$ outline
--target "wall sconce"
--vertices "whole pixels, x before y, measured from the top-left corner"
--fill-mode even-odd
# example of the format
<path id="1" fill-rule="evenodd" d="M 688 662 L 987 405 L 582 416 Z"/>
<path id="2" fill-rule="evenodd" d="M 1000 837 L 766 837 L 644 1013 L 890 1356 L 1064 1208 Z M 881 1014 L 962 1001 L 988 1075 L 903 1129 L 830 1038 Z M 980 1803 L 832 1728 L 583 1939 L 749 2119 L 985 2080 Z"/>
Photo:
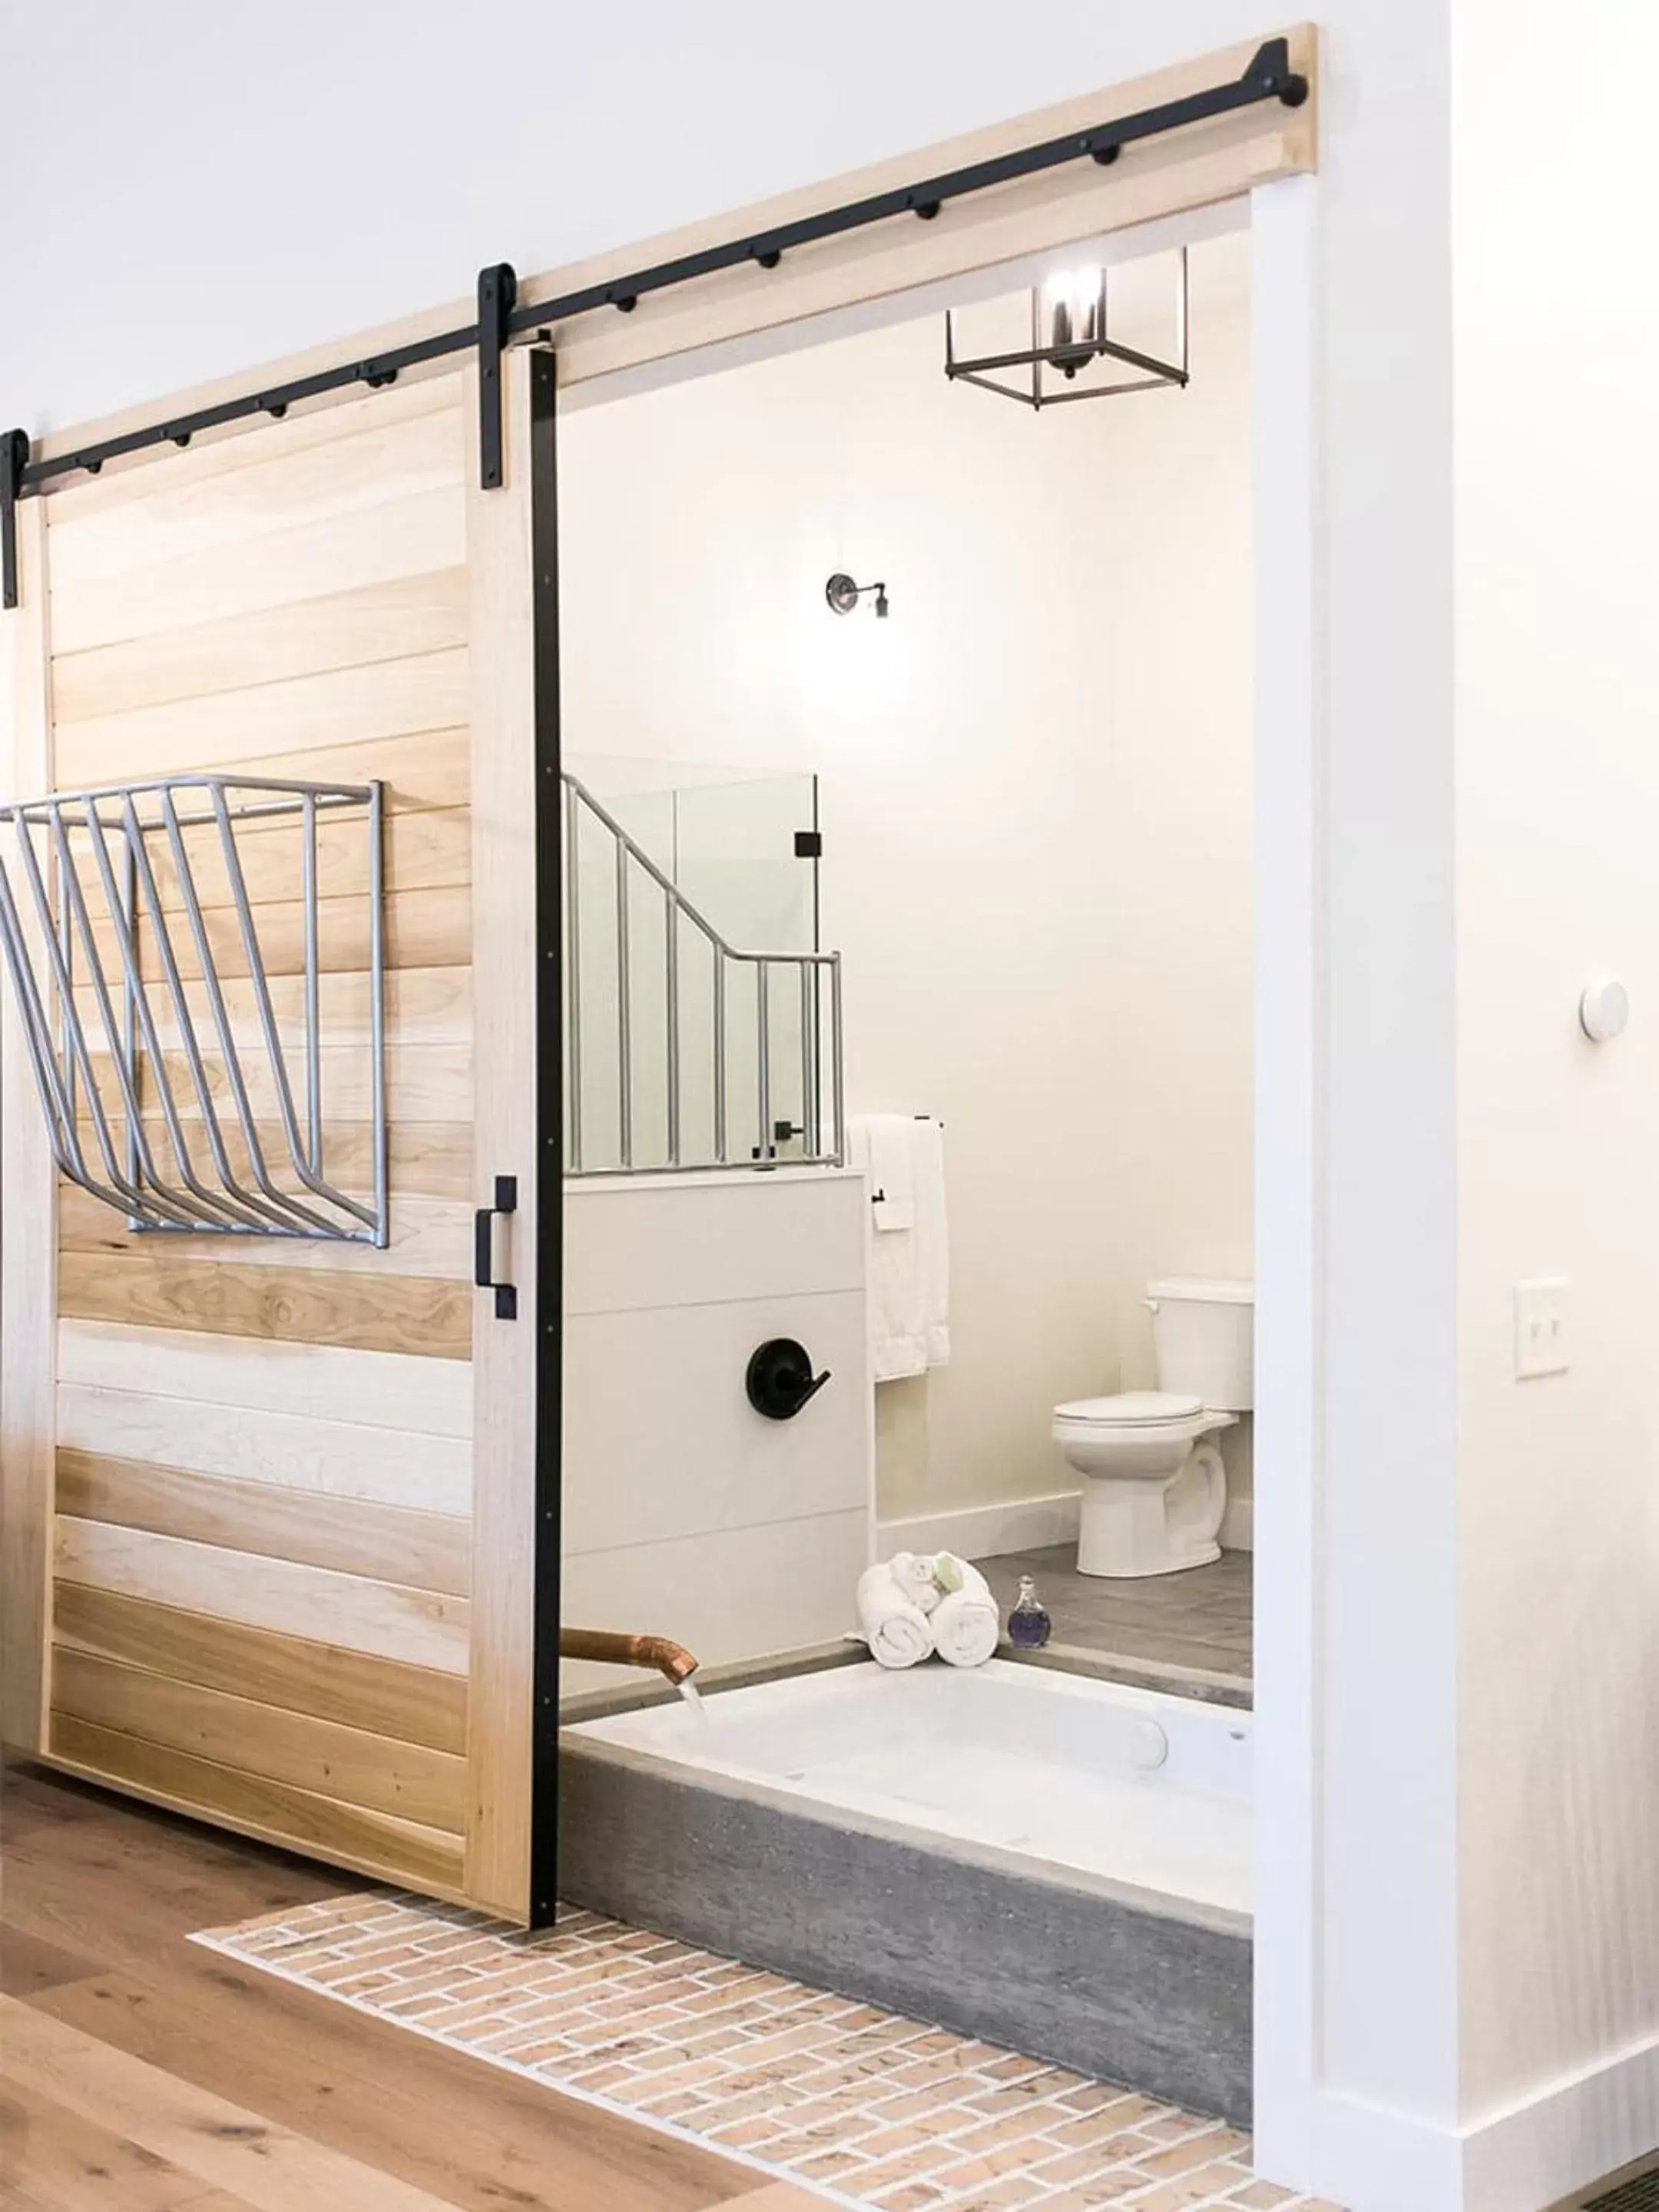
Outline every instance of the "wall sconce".
<path id="1" fill-rule="evenodd" d="M 946 309 L 945 369 L 948 380 L 980 386 L 1036 410 L 1057 404 L 1163 386 L 1185 387 L 1189 380 L 1188 259 L 1184 246 L 1180 251 L 1174 301 L 1176 358 L 1162 361 L 1109 337 L 1108 328 L 1108 274 L 1105 267 L 1057 271 L 1030 294 L 1030 345 L 1020 349 L 965 359 L 957 353 L 956 313 Z M 1112 362 L 1137 373 L 1079 382 L 1079 374 L 1101 362 Z M 1044 369 L 1059 371 L 1064 390 L 1044 380 Z M 1002 380 L 1015 370 L 1026 373 L 1018 383 Z"/>
<path id="2" fill-rule="evenodd" d="M 838 571 L 827 580 L 824 596 L 831 610 L 842 616 L 855 611 L 861 596 L 873 592 L 875 613 L 878 618 L 886 618 L 890 611 L 884 581 L 860 586 L 847 574 Z"/>

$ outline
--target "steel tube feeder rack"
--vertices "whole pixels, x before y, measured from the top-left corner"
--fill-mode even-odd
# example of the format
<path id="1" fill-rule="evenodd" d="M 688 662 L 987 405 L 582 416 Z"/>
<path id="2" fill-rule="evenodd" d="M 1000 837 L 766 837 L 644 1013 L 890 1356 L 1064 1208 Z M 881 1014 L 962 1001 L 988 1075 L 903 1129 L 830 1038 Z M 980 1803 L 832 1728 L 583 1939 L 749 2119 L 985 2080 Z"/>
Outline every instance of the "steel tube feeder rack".
<path id="1" fill-rule="evenodd" d="M 387 1245 L 388 1219 L 382 786 L 329 785 L 198 772 L 0 805 L 0 947 L 58 1171 L 96 1199 L 122 1212 L 132 1231 L 296 1237 Z M 363 882 L 368 910 L 366 1067 L 373 1195 L 366 1201 L 330 1177 L 323 1036 L 319 817 L 341 814 L 356 822 L 365 842 Z M 277 1008 L 239 831 L 295 824 L 301 933 L 298 1048 Z M 247 1009 L 239 1026 L 222 972 L 232 950 Z M 209 866 L 220 879 L 207 897 L 202 876 Z M 262 1123 L 258 1092 L 270 1100 Z"/>

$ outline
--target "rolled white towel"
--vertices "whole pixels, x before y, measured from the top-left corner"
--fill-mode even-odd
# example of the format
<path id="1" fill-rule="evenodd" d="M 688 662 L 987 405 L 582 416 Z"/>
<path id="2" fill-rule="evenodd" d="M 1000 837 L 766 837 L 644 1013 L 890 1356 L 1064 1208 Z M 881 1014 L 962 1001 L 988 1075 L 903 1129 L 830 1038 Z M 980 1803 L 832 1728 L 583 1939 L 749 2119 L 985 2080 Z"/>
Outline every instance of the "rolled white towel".
<path id="1" fill-rule="evenodd" d="M 938 1581 L 933 1559 L 900 1551 L 886 1563 L 905 1595 L 926 1614 L 932 1614 L 944 1594 Z"/>
<path id="2" fill-rule="evenodd" d="M 908 1597 L 888 1564 L 868 1567 L 860 1577 L 856 1592 L 856 1607 L 861 1632 L 876 1662 L 890 1668 L 907 1668 L 929 1656 L 934 1644 L 928 1617 Z"/>
<path id="3" fill-rule="evenodd" d="M 1000 1635 L 1000 1615 L 988 1585 L 976 1567 L 951 1553 L 939 1554 L 934 1569 L 945 1591 L 928 1622 L 939 1656 L 955 1667 L 975 1667 L 983 1664 L 994 1655 Z"/>

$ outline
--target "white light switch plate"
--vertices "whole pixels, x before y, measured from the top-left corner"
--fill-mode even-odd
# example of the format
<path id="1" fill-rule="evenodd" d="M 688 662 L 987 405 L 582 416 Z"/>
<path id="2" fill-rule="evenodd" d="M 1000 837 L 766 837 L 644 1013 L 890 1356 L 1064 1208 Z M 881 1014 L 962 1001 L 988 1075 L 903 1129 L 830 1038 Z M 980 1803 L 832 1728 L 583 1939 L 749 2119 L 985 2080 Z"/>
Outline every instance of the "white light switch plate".
<path id="1" fill-rule="evenodd" d="M 1568 1282 L 1564 1279 L 1542 1279 L 1517 1284 L 1514 1291 L 1515 1324 L 1515 1374 L 1517 1380 L 1564 1373 L 1569 1369 L 1566 1335 Z"/>

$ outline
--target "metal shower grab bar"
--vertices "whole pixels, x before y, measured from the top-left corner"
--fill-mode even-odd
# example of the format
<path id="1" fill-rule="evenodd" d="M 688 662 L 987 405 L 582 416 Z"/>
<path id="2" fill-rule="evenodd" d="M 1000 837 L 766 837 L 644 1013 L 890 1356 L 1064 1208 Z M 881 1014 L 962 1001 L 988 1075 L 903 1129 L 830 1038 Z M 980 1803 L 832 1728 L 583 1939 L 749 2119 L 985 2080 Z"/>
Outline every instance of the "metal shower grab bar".
<path id="1" fill-rule="evenodd" d="M 757 951 L 733 946 L 595 795 L 574 775 L 564 770 L 565 911 L 566 1173 L 571 1176 L 775 1168 L 781 1127 L 774 1121 L 775 1087 L 772 1060 L 772 981 L 775 970 L 798 975 L 801 1152 L 788 1164 L 842 1165 L 846 1159 L 840 953 Z M 617 1158 L 591 1162 L 584 1118 L 584 916 L 580 866 L 580 828 L 585 816 L 595 821 L 610 840 L 614 869 Z M 635 868 L 662 896 L 664 922 L 664 1152 L 662 1158 L 636 1158 L 630 868 Z M 693 929 L 709 948 L 712 1063 L 709 1103 L 711 1139 L 707 1155 L 687 1156 L 680 924 Z M 732 1150 L 727 970 L 734 963 L 755 971 L 756 1146 L 750 1158 L 733 1160 Z M 826 985 L 830 1001 L 827 1030 L 823 1000 Z"/>
<path id="2" fill-rule="evenodd" d="M 332 786 L 275 778 L 198 773 L 112 785 L 0 805 L 0 944 L 58 1169 L 139 1230 L 388 1242 L 382 787 Z M 319 816 L 356 810 L 367 838 L 369 1013 L 367 1043 L 373 1192 L 367 1202 L 330 1179 L 321 1033 Z M 296 823 L 302 936 L 303 1123 L 237 832 L 247 823 Z M 186 831 L 210 829 L 229 896 L 258 1043 L 239 1042 Z M 266 1150 L 249 1081 L 261 1057 L 267 1066 L 280 1140 Z M 173 931 L 179 913 L 198 971 L 204 1018 L 193 1008 Z M 157 1017 L 158 1006 L 184 1063 L 181 1105 Z M 158 878 L 154 840 L 172 869 L 173 912 Z M 100 926 L 112 934 L 115 976 L 107 972 Z M 246 1169 L 233 1164 L 226 1122 L 239 1136 Z M 81 1127 L 83 1104 L 97 1159 L 89 1161 Z M 92 998 L 91 1036 L 77 994 Z M 215 1077 L 228 1093 L 233 1114 L 224 1115 Z M 203 1160 L 189 1133 L 198 1121 Z M 146 977 L 147 951 L 160 973 Z"/>

